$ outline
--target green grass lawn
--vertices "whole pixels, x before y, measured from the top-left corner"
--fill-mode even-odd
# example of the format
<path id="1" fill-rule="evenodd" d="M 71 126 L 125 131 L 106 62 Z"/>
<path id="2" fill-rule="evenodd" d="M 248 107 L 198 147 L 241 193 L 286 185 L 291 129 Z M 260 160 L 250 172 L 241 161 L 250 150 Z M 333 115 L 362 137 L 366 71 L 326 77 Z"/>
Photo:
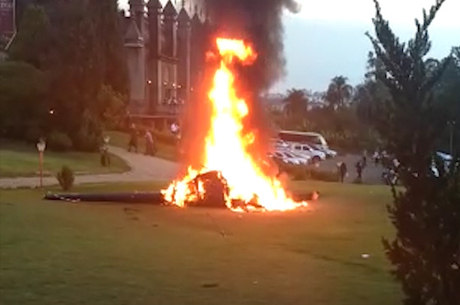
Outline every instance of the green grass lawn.
<path id="1" fill-rule="evenodd" d="M 393 231 L 387 216 L 385 205 L 391 198 L 388 188 L 381 186 L 347 185 L 316 182 L 292 183 L 291 189 L 297 191 L 320 190 L 321 200 L 311 203 L 313 210 L 282 213 L 237 214 L 227 210 L 196 208 L 184 209 L 146 205 L 62 203 L 41 201 L 43 193 L 38 190 L 0 191 L 0 294 L 2 304 L 87 304 L 96 305 L 137 304 L 224 304 L 324 304 L 351 305 L 400 304 L 401 295 L 399 287 L 389 275 L 390 267 L 383 254 L 381 237 L 392 237 Z M 157 183 L 101 185 L 77 186 L 76 191 L 93 192 L 100 191 L 155 190 L 164 185 Z M 370 254 L 369 259 L 362 258 L 362 254 Z"/>
<path id="2" fill-rule="evenodd" d="M 168 160 L 175 161 L 177 160 L 177 150 L 175 146 L 166 144 L 158 141 L 156 141 L 155 144 L 157 148 L 157 152 L 156 157 Z M 117 131 L 109 131 L 105 133 L 110 136 L 110 145 L 112 145 L 127 149 L 130 137 L 129 134 L 123 132 Z M 138 141 L 138 146 L 139 152 L 145 152 L 145 139 L 143 136 L 139 136 Z"/>
<path id="3" fill-rule="evenodd" d="M 54 175 L 60 170 L 63 165 L 69 166 L 77 174 L 126 172 L 131 168 L 122 160 L 118 156 L 111 155 L 111 167 L 102 167 L 100 164 L 100 153 L 68 152 L 64 153 L 45 151 L 44 158 L 44 175 Z M 3 142 L 0 151 L 0 177 L 37 176 L 39 171 L 38 158 L 38 153 L 36 149 L 33 145 L 29 145 L 16 143 L 9 143 Z"/>

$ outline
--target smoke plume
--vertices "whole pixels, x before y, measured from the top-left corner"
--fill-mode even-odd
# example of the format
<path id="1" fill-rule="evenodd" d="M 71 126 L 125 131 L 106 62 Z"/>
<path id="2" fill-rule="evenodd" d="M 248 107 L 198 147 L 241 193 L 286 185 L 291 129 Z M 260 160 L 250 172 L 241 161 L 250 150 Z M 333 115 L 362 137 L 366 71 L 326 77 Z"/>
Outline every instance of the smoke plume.
<path id="1" fill-rule="evenodd" d="M 246 84 L 250 86 L 253 94 L 258 94 L 270 88 L 284 73 L 285 61 L 283 53 L 283 30 L 282 17 L 283 9 L 287 9 L 293 12 L 297 11 L 299 7 L 295 0 L 205 0 L 208 14 L 213 29 L 214 35 L 220 35 L 235 36 L 235 38 L 242 38 L 253 43 L 256 50 L 259 56 L 255 64 L 245 71 L 244 76 Z"/>

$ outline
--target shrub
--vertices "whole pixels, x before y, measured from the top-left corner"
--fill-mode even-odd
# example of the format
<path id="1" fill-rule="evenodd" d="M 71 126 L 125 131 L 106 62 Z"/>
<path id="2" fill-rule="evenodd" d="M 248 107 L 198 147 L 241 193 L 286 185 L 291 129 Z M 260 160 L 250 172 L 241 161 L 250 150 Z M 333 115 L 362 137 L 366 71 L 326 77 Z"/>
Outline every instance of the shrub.
<path id="1" fill-rule="evenodd" d="M 279 168 L 279 172 L 288 174 L 293 180 L 306 180 L 307 178 L 307 174 L 305 166 L 298 165 L 286 164 L 281 162 L 277 162 Z"/>
<path id="2" fill-rule="evenodd" d="M 52 131 L 48 136 L 47 142 L 47 146 L 52 150 L 57 151 L 67 151 L 71 149 L 73 145 L 72 146 L 72 141 L 69 137 L 69 136 L 61 132 L 56 131 Z"/>
<path id="3" fill-rule="evenodd" d="M 339 181 L 337 172 L 333 171 L 329 171 L 321 170 L 314 168 L 308 168 L 306 172 L 306 174 L 309 179 L 322 181 L 329 182 L 335 182 Z"/>
<path id="4" fill-rule="evenodd" d="M 62 189 L 66 191 L 71 189 L 73 185 L 74 179 L 74 174 L 72 170 L 68 167 L 67 166 L 63 166 L 61 170 L 57 173 L 57 178 Z"/>
<path id="5" fill-rule="evenodd" d="M 307 173 L 305 166 L 301 166 L 297 165 L 298 166 L 292 166 L 290 174 L 293 180 L 305 180 L 308 178 Z"/>
<path id="6" fill-rule="evenodd" d="M 122 118 L 125 113 L 126 103 L 126 97 L 112 88 L 110 85 L 102 85 L 99 90 L 97 97 L 97 104 L 100 108 L 99 111 L 104 119 L 105 127 L 112 130 L 121 127 L 122 123 Z"/>
<path id="7" fill-rule="evenodd" d="M 337 172 L 333 171 L 320 170 L 320 169 L 302 166 L 303 165 L 294 165 L 277 162 L 279 168 L 279 172 L 288 174 L 293 180 L 305 180 L 309 179 L 327 182 L 336 182 L 339 180 Z"/>

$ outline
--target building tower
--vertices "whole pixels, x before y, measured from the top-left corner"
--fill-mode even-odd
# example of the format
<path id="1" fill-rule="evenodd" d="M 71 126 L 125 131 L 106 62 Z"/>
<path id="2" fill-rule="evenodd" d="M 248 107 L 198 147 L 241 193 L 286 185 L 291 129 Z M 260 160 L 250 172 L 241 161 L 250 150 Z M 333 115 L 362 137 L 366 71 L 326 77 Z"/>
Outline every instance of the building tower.
<path id="1" fill-rule="evenodd" d="M 177 66 L 178 62 L 177 55 L 177 11 L 170 0 L 163 9 L 164 21 L 163 29 L 164 41 L 162 48 L 163 60 L 163 86 L 164 88 L 162 98 L 163 103 L 166 104 L 166 111 L 172 113 L 176 113 L 178 109 L 177 108 Z"/>
<path id="2" fill-rule="evenodd" d="M 145 14 L 145 4 L 144 0 L 129 0 L 130 11 L 131 17 L 135 19 L 136 24 L 142 36 L 146 35 L 145 34 L 144 18 Z"/>
<path id="3" fill-rule="evenodd" d="M 191 58 L 190 54 L 191 50 L 191 20 L 187 12 L 184 7 L 184 2 L 183 6 L 179 14 L 178 19 L 178 58 L 179 62 L 178 71 L 178 92 L 177 92 L 179 103 L 182 104 L 186 101 L 190 101 L 190 91 L 191 87 L 190 76 Z"/>
<path id="4" fill-rule="evenodd" d="M 147 5 L 148 9 L 148 28 L 149 34 L 148 53 L 148 57 L 147 59 L 149 68 L 147 72 L 148 76 L 147 87 L 148 85 L 149 99 L 149 106 L 148 113 L 152 114 L 158 111 L 158 105 L 161 100 L 162 82 L 161 49 L 162 27 L 162 6 L 159 0 L 150 0 Z"/>
<path id="5" fill-rule="evenodd" d="M 144 28 L 144 24 L 143 19 L 145 7 L 143 0 L 129 0 L 131 15 L 125 37 L 125 45 L 127 53 L 127 63 L 130 82 L 130 95 L 129 112 L 135 114 L 144 112 L 146 107 L 145 83 L 146 83 L 145 55 Z"/>

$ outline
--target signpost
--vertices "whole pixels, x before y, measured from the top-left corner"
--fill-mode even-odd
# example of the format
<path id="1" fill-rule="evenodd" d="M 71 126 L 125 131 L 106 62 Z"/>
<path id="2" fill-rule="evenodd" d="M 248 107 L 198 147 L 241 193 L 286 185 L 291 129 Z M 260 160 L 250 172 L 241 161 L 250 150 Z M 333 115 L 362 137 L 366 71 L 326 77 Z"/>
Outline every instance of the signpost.
<path id="1" fill-rule="evenodd" d="M 5 50 L 8 48 L 16 34 L 15 6 L 15 0 L 0 0 L 0 51 Z"/>

